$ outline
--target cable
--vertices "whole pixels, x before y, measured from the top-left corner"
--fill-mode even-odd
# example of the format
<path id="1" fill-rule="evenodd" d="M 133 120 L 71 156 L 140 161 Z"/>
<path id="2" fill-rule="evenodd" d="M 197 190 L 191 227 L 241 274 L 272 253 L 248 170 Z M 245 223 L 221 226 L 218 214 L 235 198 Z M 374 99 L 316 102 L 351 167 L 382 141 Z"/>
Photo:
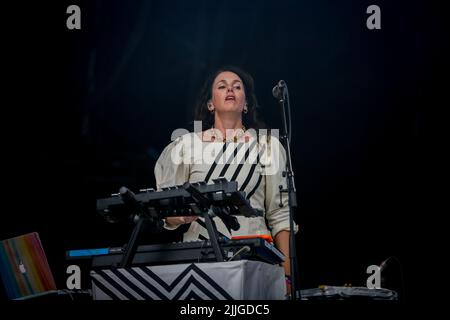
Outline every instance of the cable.
<path id="1" fill-rule="evenodd" d="M 386 268 L 387 264 L 390 260 L 395 260 L 397 263 L 399 267 L 400 273 L 401 288 L 403 299 L 404 300 L 406 301 L 406 295 L 405 284 L 404 275 L 403 266 L 399 259 L 395 256 L 391 256 L 386 259 L 380 264 L 380 274 Z"/>
<path id="2" fill-rule="evenodd" d="M 226 261 L 231 261 L 236 257 L 242 253 L 243 251 L 248 252 L 252 251 L 251 250 L 251 248 L 249 246 L 245 246 L 241 248 L 228 260 Z"/>

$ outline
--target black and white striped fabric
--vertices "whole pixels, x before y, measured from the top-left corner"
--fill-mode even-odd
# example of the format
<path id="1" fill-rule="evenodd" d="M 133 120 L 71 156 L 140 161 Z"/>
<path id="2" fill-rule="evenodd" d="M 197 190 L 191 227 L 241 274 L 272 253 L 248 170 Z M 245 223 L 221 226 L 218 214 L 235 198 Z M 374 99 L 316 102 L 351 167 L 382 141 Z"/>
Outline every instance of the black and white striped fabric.
<path id="1" fill-rule="evenodd" d="M 219 263 L 207 263 L 141 267 L 107 269 L 96 271 L 91 271 L 92 286 L 94 300 L 224 300 L 257 299 L 266 300 L 283 299 L 285 290 L 284 273 L 282 267 L 261 262 L 244 260 Z"/>
<path id="2" fill-rule="evenodd" d="M 223 235 L 229 238 L 233 236 L 262 235 L 273 235 L 280 230 L 289 229 L 289 213 L 287 205 L 287 196 L 284 192 L 280 198 L 279 185 L 285 186 L 285 180 L 282 176 L 285 163 L 285 152 L 279 141 L 273 137 L 269 138 L 253 137 L 245 142 L 210 142 L 196 141 L 196 134 L 188 134 L 179 138 L 167 146 L 159 158 L 155 167 L 155 176 L 158 189 L 182 184 L 187 181 L 212 183 L 213 179 L 224 177 L 230 181 L 237 181 L 240 190 L 245 192 L 247 198 L 255 209 L 265 211 L 265 217 L 252 218 L 238 217 L 241 228 L 230 233 L 220 219 L 214 218 L 218 231 Z M 184 234 L 184 241 L 191 241 L 208 239 L 208 235 L 204 221 L 200 218 L 190 224 L 189 230 Z"/>
<path id="3" fill-rule="evenodd" d="M 265 151 L 265 145 L 259 150 L 256 139 L 251 143 L 220 143 L 220 148 L 212 164 L 208 164 L 194 165 L 190 178 L 194 180 L 202 180 L 210 184 L 214 178 L 220 177 L 224 177 L 229 181 L 238 181 L 239 191 L 245 191 L 247 199 L 251 199 L 260 186 L 263 179 L 261 164 L 258 160 Z M 197 239 L 204 240 L 208 238 L 206 226 L 202 218 L 192 222 L 191 226 L 184 237 L 184 241 L 192 241 Z M 231 239 L 232 234 L 226 228 L 218 218 L 215 222 L 218 226 L 219 234 Z M 253 161 L 248 160 L 253 155 Z M 243 230 L 249 229 L 244 225 Z M 233 235 L 239 235 L 236 231 Z"/>

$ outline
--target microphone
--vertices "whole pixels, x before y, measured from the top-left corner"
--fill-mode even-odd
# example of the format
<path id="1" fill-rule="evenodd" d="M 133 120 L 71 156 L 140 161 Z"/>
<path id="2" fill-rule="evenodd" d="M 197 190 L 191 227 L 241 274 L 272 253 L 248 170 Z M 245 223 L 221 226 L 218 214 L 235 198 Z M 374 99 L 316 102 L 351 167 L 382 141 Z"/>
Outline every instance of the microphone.
<path id="1" fill-rule="evenodd" d="M 280 80 L 277 85 L 273 87 L 272 92 L 273 96 L 277 99 L 282 99 L 283 97 L 286 86 L 286 84 L 284 80 Z"/>

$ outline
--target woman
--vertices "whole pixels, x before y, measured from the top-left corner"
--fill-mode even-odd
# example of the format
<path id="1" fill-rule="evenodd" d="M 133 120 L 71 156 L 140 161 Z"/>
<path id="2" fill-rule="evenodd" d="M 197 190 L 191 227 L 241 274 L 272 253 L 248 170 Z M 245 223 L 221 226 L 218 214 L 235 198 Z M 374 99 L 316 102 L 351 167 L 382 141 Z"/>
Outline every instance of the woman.
<path id="1" fill-rule="evenodd" d="M 196 108 L 196 120 L 201 120 L 205 131 L 190 133 L 178 138 L 166 147 L 157 162 L 155 169 L 155 175 L 158 189 L 181 184 L 187 181 L 192 182 L 205 181 L 210 184 L 214 178 L 224 177 L 231 181 L 237 181 L 240 190 L 244 191 L 253 208 L 263 210 L 265 217 L 248 218 L 237 216 L 241 228 L 236 231 L 229 230 L 220 219 L 214 218 L 219 232 L 228 237 L 247 235 L 268 235 L 273 237 L 275 245 L 287 258 L 283 266 L 288 280 L 290 275 L 289 254 L 289 211 L 286 192 L 280 195 L 279 186 L 287 187 L 281 173 L 285 168 L 286 154 L 278 139 L 272 135 L 258 133 L 254 130 L 262 128 L 256 114 L 257 103 L 252 76 L 235 67 L 224 67 L 215 72 L 206 81 Z M 183 224 L 190 224 L 188 231 L 184 235 L 184 241 L 188 241 L 209 238 L 202 218 L 187 216 L 185 217 L 170 217 L 165 220 L 165 228 L 174 230 Z"/>

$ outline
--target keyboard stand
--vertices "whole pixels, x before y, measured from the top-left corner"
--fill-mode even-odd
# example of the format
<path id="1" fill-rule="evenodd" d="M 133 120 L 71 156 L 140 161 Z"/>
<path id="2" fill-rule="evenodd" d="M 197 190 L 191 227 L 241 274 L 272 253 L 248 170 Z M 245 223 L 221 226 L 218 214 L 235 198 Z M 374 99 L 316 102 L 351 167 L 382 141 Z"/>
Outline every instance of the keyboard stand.
<path id="1" fill-rule="evenodd" d="M 196 202 L 196 204 L 191 205 L 191 209 L 192 209 L 194 213 L 204 218 L 208 233 L 210 241 L 214 251 L 216 258 L 217 262 L 224 262 L 223 251 L 219 244 L 218 237 L 218 232 L 215 223 L 212 218 L 215 216 L 214 211 L 214 207 L 209 199 L 202 194 L 191 184 L 187 182 L 182 187 L 188 192 Z M 206 211 L 201 211 L 198 205 L 210 208 Z"/>

